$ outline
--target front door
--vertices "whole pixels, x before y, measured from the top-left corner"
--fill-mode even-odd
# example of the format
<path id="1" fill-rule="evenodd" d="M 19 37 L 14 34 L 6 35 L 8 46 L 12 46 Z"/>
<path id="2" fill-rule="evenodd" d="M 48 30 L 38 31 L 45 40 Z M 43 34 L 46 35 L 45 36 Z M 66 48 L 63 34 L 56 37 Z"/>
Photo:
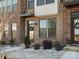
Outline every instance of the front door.
<path id="1" fill-rule="evenodd" d="M 73 29 L 72 27 L 73 31 L 73 34 L 71 34 L 75 37 L 72 38 L 74 38 L 73 42 L 76 43 L 78 43 L 79 45 L 79 13 L 73 13 L 72 15 L 72 19 L 73 23 L 72 21 L 73 25 Z"/>
<path id="2" fill-rule="evenodd" d="M 33 42 L 34 40 L 34 21 L 29 21 L 29 36 L 31 41 Z"/>
<path id="3" fill-rule="evenodd" d="M 74 40 L 75 42 L 79 42 L 79 18 L 75 18 L 74 21 Z"/>

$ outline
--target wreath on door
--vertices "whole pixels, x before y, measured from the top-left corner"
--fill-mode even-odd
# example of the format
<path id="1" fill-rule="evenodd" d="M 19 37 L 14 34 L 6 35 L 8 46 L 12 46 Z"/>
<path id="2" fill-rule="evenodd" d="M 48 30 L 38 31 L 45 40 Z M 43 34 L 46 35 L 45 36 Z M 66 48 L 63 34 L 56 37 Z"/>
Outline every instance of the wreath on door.
<path id="1" fill-rule="evenodd" d="M 79 23 L 78 21 L 75 25 L 75 28 L 78 29 L 79 29 Z"/>

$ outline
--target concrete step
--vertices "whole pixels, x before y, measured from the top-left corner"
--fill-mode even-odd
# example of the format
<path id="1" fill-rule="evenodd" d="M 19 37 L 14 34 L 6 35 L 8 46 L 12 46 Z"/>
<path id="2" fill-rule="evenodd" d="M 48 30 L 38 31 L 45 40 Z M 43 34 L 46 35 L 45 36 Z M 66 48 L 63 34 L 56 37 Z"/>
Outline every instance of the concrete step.
<path id="1" fill-rule="evenodd" d="M 66 46 L 64 49 L 64 50 L 69 51 L 79 52 L 79 46 Z"/>

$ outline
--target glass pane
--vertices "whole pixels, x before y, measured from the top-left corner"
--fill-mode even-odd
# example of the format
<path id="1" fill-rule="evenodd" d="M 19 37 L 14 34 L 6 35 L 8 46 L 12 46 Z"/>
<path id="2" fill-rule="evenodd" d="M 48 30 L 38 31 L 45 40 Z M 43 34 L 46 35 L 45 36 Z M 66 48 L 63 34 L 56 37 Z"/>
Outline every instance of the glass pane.
<path id="1" fill-rule="evenodd" d="M 40 37 L 46 37 L 47 35 L 47 29 L 45 28 L 40 28 Z"/>
<path id="2" fill-rule="evenodd" d="M 48 20 L 48 37 L 56 37 L 56 19 L 51 18 L 49 19 Z"/>
<path id="3" fill-rule="evenodd" d="M 0 2 L 0 8 L 1 8 L 3 3 L 2 2 L 1 0 Z"/>
<path id="4" fill-rule="evenodd" d="M 17 23 L 12 23 L 12 35 L 13 39 L 15 39 L 17 34 Z"/>
<path id="5" fill-rule="evenodd" d="M 54 28 L 48 28 L 48 37 L 54 37 L 55 39 L 56 35 L 56 29 Z"/>
<path id="6" fill-rule="evenodd" d="M 4 12 L 6 15 L 7 11 L 7 7 L 4 7 Z"/>
<path id="7" fill-rule="evenodd" d="M 4 7 L 2 7 L 2 14 L 4 14 Z"/>
<path id="8" fill-rule="evenodd" d="M 8 5 L 12 5 L 12 0 L 8 0 Z"/>
<path id="9" fill-rule="evenodd" d="M 40 5 L 44 5 L 44 0 L 37 0 L 37 5 L 39 6 Z"/>
<path id="10" fill-rule="evenodd" d="M 15 39 L 17 35 L 17 31 L 13 31 L 13 39 Z"/>
<path id="11" fill-rule="evenodd" d="M 13 4 L 17 4 L 17 0 L 13 0 Z"/>
<path id="12" fill-rule="evenodd" d="M 46 4 L 54 3 L 56 1 L 54 0 L 46 0 Z"/>
<path id="13" fill-rule="evenodd" d="M 6 7 L 7 5 L 7 0 L 4 0 L 3 2 L 3 6 Z"/>
<path id="14" fill-rule="evenodd" d="M 42 37 L 46 37 L 47 35 L 47 20 L 40 20 L 40 36 Z"/>
<path id="15" fill-rule="evenodd" d="M 28 0 L 28 9 L 33 9 L 34 7 L 34 0 Z"/>
<path id="16" fill-rule="evenodd" d="M 40 20 L 40 28 L 46 28 L 47 26 L 47 20 Z"/>
<path id="17" fill-rule="evenodd" d="M 30 40 L 33 40 L 34 36 L 34 25 L 35 21 L 29 21 L 29 30 Z"/>
<path id="18" fill-rule="evenodd" d="M 12 25 L 12 31 L 16 31 L 17 29 L 17 25 L 18 24 L 14 23 Z"/>
<path id="19" fill-rule="evenodd" d="M 17 4 L 14 4 L 12 8 L 14 10 L 12 11 L 16 11 Z"/>
<path id="20" fill-rule="evenodd" d="M 48 20 L 48 28 L 56 28 L 56 23 L 55 19 L 51 19 L 53 18 L 49 19 Z"/>
<path id="21" fill-rule="evenodd" d="M 12 12 L 12 5 L 8 5 L 7 10 L 8 8 L 8 12 Z"/>
<path id="22" fill-rule="evenodd" d="M 74 31 L 75 37 L 75 41 L 79 41 L 79 19 L 77 18 L 75 18 L 74 21 Z"/>
<path id="23" fill-rule="evenodd" d="M 9 25 L 7 23 L 5 26 L 5 34 L 6 38 L 9 33 Z"/>

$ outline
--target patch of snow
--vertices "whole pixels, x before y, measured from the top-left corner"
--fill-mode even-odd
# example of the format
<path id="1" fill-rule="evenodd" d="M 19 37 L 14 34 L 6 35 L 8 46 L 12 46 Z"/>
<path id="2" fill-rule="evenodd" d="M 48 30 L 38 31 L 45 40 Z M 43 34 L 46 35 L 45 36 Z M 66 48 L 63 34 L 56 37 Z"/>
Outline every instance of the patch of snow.
<path id="1" fill-rule="evenodd" d="M 57 59 L 59 57 L 56 57 L 62 53 L 60 52 L 58 52 L 53 49 L 47 50 L 41 49 L 37 50 L 31 49 L 23 49 L 16 51 L 9 54 L 7 54 L 15 59 Z"/>
<path id="2" fill-rule="evenodd" d="M 9 45 L 7 46 L 1 47 L 0 49 L 0 53 L 5 53 L 17 50 L 24 48 L 20 46 L 16 46 L 12 47 Z"/>
<path id="3" fill-rule="evenodd" d="M 65 54 L 60 58 L 63 59 L 79 59 L 79 52 L 74 52 L 69 51 L 65 52 Z"/>
<path id="4" fill-rule="evenodd" d="M 24 46 L 18 46 L 12 47 L 10 45 L 2 47 L 0 45 L 0 53 L 5 53 L 3 52 L 7 53 L 7 56 L 11 57 L 8 59 L 79 59 L 79 52 L 65 51 L 66 52 L 62 51 L 58 52 L 54 50 L 56 49 L 43 50 L 45 49 L 34 50 L 34 48 L 24 49 Z"/>

